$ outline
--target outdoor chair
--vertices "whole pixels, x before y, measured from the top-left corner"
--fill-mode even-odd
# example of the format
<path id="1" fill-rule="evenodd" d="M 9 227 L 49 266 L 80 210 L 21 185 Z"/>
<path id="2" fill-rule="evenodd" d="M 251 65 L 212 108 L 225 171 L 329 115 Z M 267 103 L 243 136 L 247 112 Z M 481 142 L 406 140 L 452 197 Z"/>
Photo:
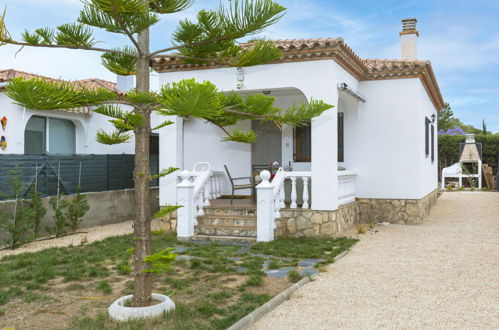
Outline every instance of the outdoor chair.
<path id="1" fill-rule="evenodd" d="M 252 177 L 251 176 L 247 177 L 241 177 L 233 178 L 230 173 L 226 165 L 224 165 L 224 167 L 227 173 L 230 182 L 232 187 L 231 201 L 231 205 L 233 203 L 234 195 L 235 190 L 248 189 L 250 189 L 252 196 L 254 196 L 254 182 Z M 235 184 L 235 181 L 240 181 L 242 180 L 248 180 L 249 182 L 250 183 L 239 184 Z"/>

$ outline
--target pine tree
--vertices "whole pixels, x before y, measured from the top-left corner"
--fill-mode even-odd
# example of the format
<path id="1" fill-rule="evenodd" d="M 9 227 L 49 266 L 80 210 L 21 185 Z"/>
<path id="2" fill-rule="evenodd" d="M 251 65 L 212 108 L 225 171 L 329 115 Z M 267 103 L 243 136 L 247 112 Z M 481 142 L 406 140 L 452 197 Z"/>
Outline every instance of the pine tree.
<path id="1" fill-rule="evenodd" d="M 7 88 L 7 95 L 19 104 L 31 109 L 74 109 L 84 107 L 94 107 L 93 111 L 112 117 L 110 121 L 115 127 L 115 132 L 98 131 L 97 140 L 105 144 L 123 143 L 135 135 L 135 164 L 134 175 L 136 212 L 134 222 L 134 251 L 135 284 L 132 304 L 136 307 L 150 305 L 152 278 L 150 274 L 151 265 L 144 261 L 145 256 L 151 255 L 151 224 L 149 196 L 149 183 L 152 177 L 149 168 L 149 137 L 152 130 L 171 124 L 168 120 L 153 129 L 150 125 L 151 112 L 155 111 L 163 115 L 201 118 L 218 126 L 228 135 L 224 140 L 248 143 L 254 142 L 255 134 L 251 131 L 230 131 L 225 127 L 242 120 L 252 119 L 272 121 L 277 124 L 302 125 L 332 107 L 320 101 L 311 101 L 309 105 L 292 107 L 282 114 L 272 106 L 274 100 L 263 96 L 244 98 L 235 94 L 225 95 L 209 82 L 199 83 L 192 80 L 183 81 L 165 86 L 157 93 L 150 92 L 149 72 L 151 59 L 157 55 L 181 60 L 188 63 L 214 63 L 220 66 L 244 67 L 266 63 L 281 57 L 280 51 L 271 41 L 253 39 L 250 46 L 242 48 L 236 40 L 256 34 L 278 21 L 285 14 L 285 8 L 272 0 L 233 0 L 229 7 L 220 6 L 218 10 L 203 10 L 198 13 L 196 22 L 186 19 L 180 21 L 172 36 L 172 46 L 152 51 L 150 47 L 150 28 L 160 21 L 162 15 L 177 13 L 185 10 L 193 4 L 194 0 L 83 0 L 84 6 L 76 22 L 60 25 L 54 29 L 44 28 L 24 32 L 19 41 L 12 38 L 5 24 L 5 13 L 0 18 L 0 43 L 34 47 L 81 49 L 102 52 L 102 64 L 115 74 L 136 76 L 136 88 L 123 97 L 104 89 L 77 88 L 69 83 L 56 83 L 43 80 L 32 80 L 12 79 Z M 129 38 L 129 44 L 121 48 L 109 49 L 98 47 L 91 28 L 97 28 Z M 118 105 L 129 105 L 133 111 L 124 111 Z M 174 169 L 161 171 L 160 176 L 170 174 Z M 164 212 L 174 210 L 172 206 L 167 206 Z"/>
<path id="2" fill-rule="evenodd" d="M 485 135 L 487 134 L 486 123 L 485 124 L 485 120 L 483 117 L 482 126 L 482 134 Z"/>
<path id="3" fill-rule="evenodd" d="M 84 216 L 90 208 L 87 200 L 86 199 L 85 195 L 81 194 L 80 186 L 77 186 L 76 193 L 73 198 L 69 204 L 67 214 L 67 226 L 71 229 L 74 234 L 79 228 Z"/>
<path id="4" fill-rule="evenodd" d="M 29 199 L 26 203 L 28 208 L 30 209 L 32 221 L 32 231 L 33 239 L 36 239 L 39 235 L 40 229 L 40 225 L 42 218 L 46 215 L 47 210 L 44 206 L 39 192 L 37 191 L 36 186 L 33 186 L 29 194 Z"/>
<path id="5" fill-rule="evenodd" d="M 10 171 L 9 184 L 11 192 L 10 196 L 13 201 L 12 209 L 8 211 L 0 211 L 0 227 L 3 228 L 8 236 L 4 241 L 11 249 L 15 249 L 22 244 L 31 240 L 31 235 L 27 234 L 31 227 L 31 217 L 30 210 L 26 205 L 22 197 L 22 193 L 24 189 L 24 184 L 20 177 L 20 170 L 16 167 Z"/>

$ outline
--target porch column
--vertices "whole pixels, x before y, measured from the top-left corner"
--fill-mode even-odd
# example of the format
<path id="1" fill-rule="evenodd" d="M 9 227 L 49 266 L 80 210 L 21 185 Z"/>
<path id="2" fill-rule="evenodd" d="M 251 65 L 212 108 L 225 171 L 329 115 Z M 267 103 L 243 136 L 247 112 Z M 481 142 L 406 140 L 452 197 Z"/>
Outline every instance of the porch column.
<path id="1" fill-rule="evenodd" d="M 159 130 L 159 158 L 160 170 L 170 167 L 176 167 L 182 170 L 183 166 L 182 162 L 183 158 L 182 154 L 183 119 L 179 117 L 173 116 L 170 117 L 160 116 L 161 121 L 171 120 L 174 124 L 164 127 Z M 169 205 L 176 205 L 177 201 L 176 190 L 178 171 L 165 177 L 159 179 L 160 206 Z"/>
<path id="2" fill-rule="evenodd" d="M 318 210 L 336 210 L 338 207 L 338 181 L 337 168 L 338 164 L 337 157 L 338 150 L 337 129 L 338 91 L 335 83 L 325 84 L 306 97 L 311 97 L 316 100 L 322 100 L 327 103 L 334 106 L 332 109 L 327 110 L 320 116 L 313 119 L 311 129 L 311 169 L 312 173 L 311 190 L 311 209 Z"/>

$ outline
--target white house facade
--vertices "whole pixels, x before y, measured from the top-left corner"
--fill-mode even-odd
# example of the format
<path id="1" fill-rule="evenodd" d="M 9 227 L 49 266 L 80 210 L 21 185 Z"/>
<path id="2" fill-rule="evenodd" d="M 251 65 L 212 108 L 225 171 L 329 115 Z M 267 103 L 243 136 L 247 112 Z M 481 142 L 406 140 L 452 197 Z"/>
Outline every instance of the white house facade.
<path id="1" fill-rule="evenodd" d="M 27 109 L 16 104 L 6 95 L 5 90 L 8 80 L 17 77 L 22 77 L 26 79 L 37 78 L 44 78 L 52 81 L 56 79 L 42 77 L 37 75 L 15 70 L 0 70 L 0 118 L 6 118 L 7 124 L 1 134 L 5 139 L 6 147 L 0 151 L 0 155 L 5 154 L 128 154 L 134 154 L 134 143 L 128 143 L 110 146 L 98 143 L 95 138 L 98 130 L 103 129 L 111 132 L 114 127 L 108 122 L 109 118 L 86 109 L 78 111 L 40 111 Z M 75 84 L 92 88 L 99 87 L 105 88 L 118 92 L 115 83 L 98 79 L 74 81 Z"/>
<path id="2" fill-rule="evenodd" d="M 338 232 L 341 228 L 322 230 L 331 220 L 331 214 L 349 213 L 343 227 L 358 221 L 388 221 L 394 223 L 420 223 L 432 203 L 436 200 L 437 174 L 436 112 L 444 105 L 430 62 L 416 59 L 416 40 L 415 19 L 403 20 L 402 43 L 402 60 L 375 60 L 359 58 L 341 38 L 327 39 L 283 40 L 274 41 L 283 53 L 282 59 L 269 64 L 245 68 L 224 68 L 209 64 L 201 65 L 184 64 L 177 59 L 157 58 L 153 60 L 153 66 L 160 76 L 160 85 L 187 79 L 213 82 L 221 91 L 245 94 L 262 93 L 275 98 L 275 106 L 285 109 L 296 103 L 308 102 L 313 99 L 322 100 L 334 107 L 313 120 L 309 128 L 274 128 L 249 121 L 240 123 L 243 128 L 253 128 L 258 135 L 257 142 L 253 145 L 221 141 L 224 133 L 213 125 L 197 119 L 172 118 L 175 124 L 162 129 L 160 133 L 160 168 L 174 166 L 191 172 L 184 172 L 183 184 L 196 186 L 201 182 L 207 186 L 194 189 L 193 203 L 211 205 L 210 198 L 231 193 L 229 178 L 224 172 L 224 164 L 229 169 L 232 177 L 254 176 L 254 166 L 276 162 L 282 165 L 281 174 L 276 173 L 271 182 L 264 181 L 258 188 L 258 226 L 268 222 L 267 230 L 281 235 L 310 236 Z M 179 209 L 178 236 L 193 236 L 196 215 L 206 216 L 201 204 L 192 211 Z M 177 178 L 167 177 L 160 181 L 160 205 L 179 203 L 179 195 L 184 193 L 177 186 Z M 198 162 L 208 163 L 212 179 L 201 180 L 195 167 Z M 274 214 L 269 221 L 260 217 L 260 202 L 274 205 Z M 261 197 L 266 183 L 273 187 L 272 201 L 264 202 Z M 182 233 L 182 212 L 192 213 L 186 233 Z M 302 224 L 302 230 L 297 230 L 297 217 L 303 216 L 304 208 L 309 225 Z M 325 217 L 314 225 L 311 216 Z M 250 188 L 240 194 L 251 194 Z"/>

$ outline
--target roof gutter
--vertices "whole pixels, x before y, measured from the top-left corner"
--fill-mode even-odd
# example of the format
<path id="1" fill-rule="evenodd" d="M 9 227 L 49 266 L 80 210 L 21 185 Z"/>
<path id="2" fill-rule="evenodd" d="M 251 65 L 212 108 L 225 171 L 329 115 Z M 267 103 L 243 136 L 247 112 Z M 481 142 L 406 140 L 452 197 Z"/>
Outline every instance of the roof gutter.
<path id="1" fill-rule="evenodd" d="M 367 101 L 364 95 L 348 86 L 347 84 L 343 82 L 338 84 L 338 90 L 343 91 L 344 91 L 352 96 L 359 101 L 363 103 L 364 103 Z"/>

